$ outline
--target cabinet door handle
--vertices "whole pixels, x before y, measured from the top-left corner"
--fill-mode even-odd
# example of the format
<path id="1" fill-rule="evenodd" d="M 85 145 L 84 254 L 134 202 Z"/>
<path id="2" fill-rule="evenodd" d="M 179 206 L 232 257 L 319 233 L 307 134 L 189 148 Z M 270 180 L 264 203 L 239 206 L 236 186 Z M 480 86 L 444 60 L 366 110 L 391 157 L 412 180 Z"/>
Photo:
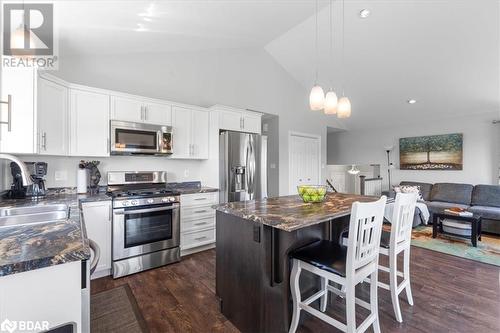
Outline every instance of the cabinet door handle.
<path id="1" fill-rule="evenodd" d="M 8 133 L 9 132 L 11 132 L 12 124 L 12 95 L 9 94 L 7 97 L 7 101 L 0 101 L 0 104 L 7 104 L 7 108 L 8 116 L 7 121 L 3 122 L 4 121 L 0 122 L 0 124 L 7 124 Z"/>
<path id="2" fill-rule="evenodd" d="M 194 213 L 204 213 L 208 211 L 206 210 L 197 210 L 199 211 L 194 211 Z"/>
<path id="3" fill-rule="evenodd" d="M 46 132 L 43 132 L 42 137 L 42 147 L 44 151 L 47 151 L 47 136 Z"/>
<path id="4" fill-rule="evenodd" d="M 140 118 L 141 116 L 141 120 L 144 120 L 144 106 L 141 106 L 141 115 Z"/>
<path id="5" fill-rule="evenodd" d="M 148 107 L 146 106 L 144 106 L 144 110 L 145 118 L 144 120 L 148 120 Z"/>
<path id="6" fill-rule="evenodd" d="M 200 241 L 201 240 L 209 238 L 206 236 L 204 236 L 202 237 L 195 238 L 196 241 Z"/>
<path id="7" fill-rule="evenodd" d="M 207 198 L 205 197 L 201 198 L 195 198 L 194 200 L 198 201 L 203 200 L 207 200 Z"/>
<path id="8" fill-rule="evenodd" d="M 243 127 L 241 128 L 245 129 L 245 119 L 243 116 L 242 119 Z"/>
<path id="9" fill-rule="evenodd" d="M 209 224 L 206 222 L 203 222 L 199 223 L 195 223 L 196 226 L 199 226 Z"/>

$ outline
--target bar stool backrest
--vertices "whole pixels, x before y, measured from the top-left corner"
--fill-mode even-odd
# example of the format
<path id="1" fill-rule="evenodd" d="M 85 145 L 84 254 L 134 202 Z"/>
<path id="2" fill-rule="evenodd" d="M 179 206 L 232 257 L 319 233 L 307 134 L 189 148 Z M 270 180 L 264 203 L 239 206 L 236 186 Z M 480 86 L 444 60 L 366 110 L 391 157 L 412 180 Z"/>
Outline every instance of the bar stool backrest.
<path id="1" fill-rule="evenodd" d="M 409 245 L 411 241 L 411 233 L 418 193 L 397 193 L 395 201 L 391 226 L 390 247 L 395 249 L 396 246 Z"/>
<path id="2" fill-rule="evenodd" d="M 382 226 L 386 201 L 387 197 L 383 196 L 376 202 L 365 203 L 355 202 L 352 206 L 349 230 L 348 247 L 347 253 L 346 272 L 346 276 L 354 276 L 357 271 L 367 269 L 371 272 L 371 269 L 377 269 L 380 242 Z"/>

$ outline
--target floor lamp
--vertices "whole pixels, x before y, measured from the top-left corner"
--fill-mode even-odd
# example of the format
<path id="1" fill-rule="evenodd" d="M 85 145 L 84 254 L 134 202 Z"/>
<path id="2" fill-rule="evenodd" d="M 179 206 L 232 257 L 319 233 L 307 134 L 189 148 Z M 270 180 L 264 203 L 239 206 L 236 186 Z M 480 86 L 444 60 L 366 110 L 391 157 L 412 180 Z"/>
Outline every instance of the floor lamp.
<path id="1" fill-rule="evenodd" d="M 390 153 L 392 152 L 393 148 L 393 146 L 386 146 L 385 149 L 387 156 L 387 161 L 388 169 L 387 167 L 388 177 L 388 190 L 391 191 L 391 169 L 395 168 L 394 167 L 394 166 L 390 159 Z"/>

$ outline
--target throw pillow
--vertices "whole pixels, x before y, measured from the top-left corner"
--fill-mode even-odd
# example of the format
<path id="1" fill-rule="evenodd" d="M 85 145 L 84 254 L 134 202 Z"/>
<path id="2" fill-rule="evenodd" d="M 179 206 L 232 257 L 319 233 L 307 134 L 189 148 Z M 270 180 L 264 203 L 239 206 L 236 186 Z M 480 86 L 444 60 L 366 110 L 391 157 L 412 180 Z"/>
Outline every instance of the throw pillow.
<path id="1" fill-rule="evenodd" d="M 423 200 L 423 198 L 420 190 L 420 186 L 413 186 L 407 185 L 403 185 L 399 187 L 400 192 L 403 193 L 418 193 L 418 200 Z"/>

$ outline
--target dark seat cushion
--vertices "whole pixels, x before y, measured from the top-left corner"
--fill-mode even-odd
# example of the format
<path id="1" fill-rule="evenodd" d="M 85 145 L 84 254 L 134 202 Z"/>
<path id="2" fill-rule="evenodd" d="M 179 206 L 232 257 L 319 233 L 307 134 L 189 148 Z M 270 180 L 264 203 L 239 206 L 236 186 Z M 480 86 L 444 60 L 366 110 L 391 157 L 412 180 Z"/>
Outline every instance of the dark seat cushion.
<path id="1" fill-rule="evenodd" d="M 387 249 L 390 247 L 390 232 L 389 232 L 382 230 L 381 237 L 380 246 Z"/>
<path id="2" fill-rule="evenodd" d="M 430 200 L 430 195 L 433 185 L 429 183 L 416 182 L 410 181 L 403 181 L 399 183 L 402 187 L 403 185 L 412 186 L 419 186 L 420 190 L 420 192 L 422 195 L 422 199 L 426 201 L 429 200 Z"/>
<path id="3" fill-rule="evenodd" d="M 430 202 L 426 202 L 426 204 L 430 213 L 442 213 L 444 209 L 455 207 L 466 209 L 467 209 L 471 206 L 460 204 L 446 202 L 432 201 Z"/>
<path id="4" fill-rule="evenodd" d="M 500 207 L 500 185 L 476 185 L 473 190 L 472 195 L 472 206 L 483 206 Z"/>
<path id="5" fill-rule="evenodd" d="M 292 258 L 298 259 L 326 271 L 345 277 L 346 275 L 346 263 L 347 247 L 337 244 L 337 243 L 325 240 L 321 240 L 295 250 L 290 254 Z"/>
<path id="6" fill-rule="evenodd" d="M 471 201 L 473 186 L 469 184 L 449 183 L 435 183 L 432 188 L 430 197 L 430 201 L 436 201 L 470 205 Z"/>
<path id="7" fill-rule="evenodd" d="M 496 220 L 500 220 L 500 207 L 482 206 L 473 206 L 468 209 L 468 210 L 481 216 L 482 218 Z"/>

